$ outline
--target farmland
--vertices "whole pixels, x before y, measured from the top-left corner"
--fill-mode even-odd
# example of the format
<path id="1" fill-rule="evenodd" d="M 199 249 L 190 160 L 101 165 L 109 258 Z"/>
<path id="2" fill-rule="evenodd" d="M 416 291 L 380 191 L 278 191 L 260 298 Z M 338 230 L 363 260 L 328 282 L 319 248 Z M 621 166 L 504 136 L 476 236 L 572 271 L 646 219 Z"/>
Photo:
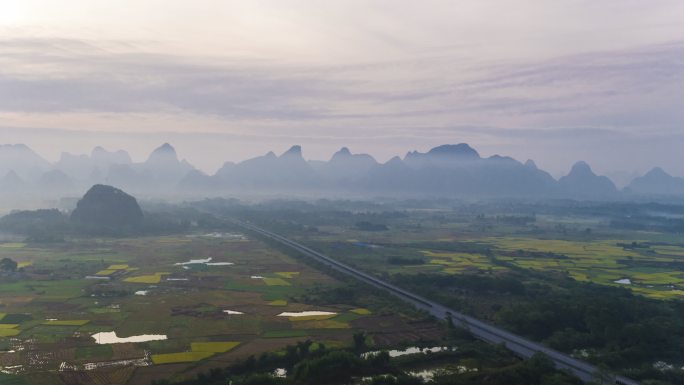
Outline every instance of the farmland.
<path id="1" fill-rule="evenodd" d="M 669 381 L 668 376 L 683 377 L 684 355 L 680 348 L 684 341 L 684 237 L 676 229 L 679 207 L 634 204 L 624 205 L 566 202 L 543 205 L 511 204 L 456 204 L 452 207 L 417 209 L 389 205 L 375 207 L 375 211 L 348 210 L 349 202 L 336 207 L 335 203 L 324 202 L 289 210 L 286 217 L 264 221 L 263 211 L 268 205 L 252 209 L 246 219 L 321 252 L 351 266 L 464 313 L 471 315 L 581 359 L 643 381 Z M 642 228 L 627 219 L 637 215 L 651 215 Z M 672 368 L 654 372 L 654 367 Z"/>
<path id="2" fill-rule="evenodd" d="M 76 383 L 145 385 L 160 378 L 182 379 L 216 366 L 222 367 L 250 355 L 282 349 L 288 344 L 308 339 L 332 346 L 348 346 L 362 321 L 370 323 L 377 317 L 387 318 L 382 309 L 392 305 L 382 303 L 369 294 L 350 303 L 338 302 L 327 304 L 307 303 L 307 294 L 318 288 L 342 287 L 346 284 L 258 241 L 243 236 L 207 237 L 186 235 L 117 239 L 81 239 L 47 246 L 15 243 L 0 247 L 0 258 L 11 258 L 24 265 L 18 274 L 0 280 L 0 364 L 7 379 L 0 382 L 43 385 Z M 422 336 L 411 323 L 421 318 L 408 309 L 392 313 L 394 335 L 386 343 L 395 344 Z M 282 317 L 280 312 L 326 311 L 330 316 Z M 430 330 L 426 338 L 440 338 Z"/>
<path id="3" fill-rule="evenodd" d="M 115 238 L 76 237 L 48 245 L 13 241 L 0 248 L 0 257 L 17 261 L 18 272 L 0 276 L 0 365 L 6 380 L 29 385 L 113 384 L 144 385 L 161 380 L 192 382 L 197 376 L 220 372 L 227 376 L 247 364 L 269 371 L 284 367 L 294 369 L 295 362 L 313 357 L 292 355 L 306 346 L 315 357 L 344 352 L 361 357 L 363 351 L 420 347 L 469 346 L 460 354 L 471 358 L 459 367 L 477 367 L 483 378 L 503 367 L 525 366 L 508 353 L 494 351 L 378 291 L 348 280 L 287 248 L 232 226 L 230 219 L 247 220 L 287 236 L 350 265 L 426 297 L 579 358 L 641 380 L 657 380 L 664 384 L 677 384 L 684 361 L 684 310 L 682 303 L 684 252 L 684 237 L 675 232 L 616 229 L 609 214 L 573 213 L 566 207 L 532 215 L 523 208 L 479 206 L 474 208 L 402 209 L 353 210 L 316 207 L 302 205 L 284 210 L 282 203 L 239 207 L 238 212 L 219 211 L 209 234 L 197 230 L 168 235 Z M 424 362 L 415 369 L 430 369 L 447 365 Z M 653 374 L 654 364 L 674 368 Z"/>
<path id="4" fill-rule="evenodd" d="M 493 227 L 485 231 L 461 224 L 439 225 L 424 219 L 420 230 L 398 230 L 384 232 L 364 232 L 342 227 L 327 226 L 318 234 L 307 234 L 299 239 L 329 253 L 374 270 L 397 274 L 423 273 L 466 274 L 494 274 L 512 270 L 547 272 L 565 274 L 578 281 L 590 282 L 608 286 L 628 288 L 636 294 L 658 299 L 684 299 L 684 236 L 666 235 L 658 233 L 627 231 L 617 233 L 598 226 L 589 234 L 579 231 L 570 234 L 535 228 L 540 234 L 530 233 L 530 228 Z M 553 228 L 564 218 L 546 218 L 543 225 Z"/>

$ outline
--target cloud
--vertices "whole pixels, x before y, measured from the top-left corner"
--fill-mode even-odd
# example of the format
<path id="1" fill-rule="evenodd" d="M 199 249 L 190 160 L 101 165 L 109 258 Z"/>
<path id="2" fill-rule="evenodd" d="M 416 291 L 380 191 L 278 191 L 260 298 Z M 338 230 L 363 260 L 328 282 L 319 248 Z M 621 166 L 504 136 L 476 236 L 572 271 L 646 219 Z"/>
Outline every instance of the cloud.
<path id="1" fill-rule="evenodd" d="M 330 122 L 345 120 L 352 122 L 364 119 L 373 125 L 389 125 L 410 117 L 411 123 L 424 125 L 428 119 L 449 119 L 481 125 L 501 125 L 506 118 L 515 125 L 568 125 L 630 124 L 630 119 L 643 120 L 639 114 L 663 116 L 662 126 L 668 124 L 667 120 L 681 117 L 675 102 L 684 92 L 682 74 L 678 71 L 684 51 L 684 44 L 679 42 L 625 50 L 576 55 L 535 63 L 475 68 L 468 63 L 453 71 L 443 69 L 452 57 L 425 57 L 372 65 L 305 66 L 285 65 L 268 61 L 233 60 L 228 62 L 207 57 L 190 59 L 178 55 L 138 52 L 126 48 L 142 45 L 135 42 L 118 42 L 106 44 L 64 39 L 26 39 L 0 42 L 0 110 L 43 113 L 79 112 L 110 113 L 148 112 L 210 114 L 229 120 L 273 121 L 278 120 L 293 122 L 312 120 Z M 621 105 L 630 105 L 628 110 L 620 109 Z"/>
<path id="2" fill-rule="evenodd" d="M 297 105 L 299 100 L 320 98 L 323 80 L 297 71 L 275 71 L 242 64 L 213 63 L 209 60 L 200 64 L 182 57 L 165 54 L 113 53 L 81 41 L 49 40 L 33 40 L 0 42 L 1 61 L 4 69 L 0 71 L 0 109 L 7 111 L 36 112 L 154 112 L 179 110 L 202 114 L 213 114 L 232 118 L 305 119 L 320 115 L 315 106 L 304 108 Z M 13 68 L 33 65 L 41 63 L 34 73 L 12 73 Z"/>
<path id="3" fill-rule="evenodd" d="M 232 149 L 231 160 L 237 160 L 292 141 L 318 147 L 311 152 L 324 159 L 333 147 L 358 144 L 359 150 L 387 156 L 446 142 L 469 141 L 489 153 L 513 154 L 520 158 L 538 156 L 561 159 L 553 166 L 560 170 L 573 159 L 593 157 L 585 149 L 598 150 L 595 160 L 619 166 L 641 142 L 660 146 L 669 138 L 678 141 L 684 114 L 679 104 L 684 97 L 684 45 L 677 24 L 668 24 L 680 8 L 674 1 L 646 6 L 639 2 L 568 2 L 561 6 L 541 6 L 539 2 L 523 2 L 515 13 L 504 3 L 489 2 L 485 5 L 442 2 L 398 7 L 391 2 L 356 1 L 314 6 L 299 2 L 300 8 L 245 6 L 240 11 L 222 7 L 218 15 L 232 14 L 227 33 L 213 16 L 186 40 L 183 35 L 194 22 L 167 20 L 161 31 L 172 31 L 179 42 L 164 41 L 157 25 L 149 25 L 151 33 L 125 33 L 126 37 L 49 33 L 34 37 L 20 37 L 0 31 L 0 120 L 16 132 L 32 127 L 88 131 L 94 138 L 99 131 L 119 135 L 132 132 L 153 133 L 154 141 L 174 133 L 187 141 L 192 137 L 205 144 L 214 141 Z M 600 160 L 600 145 L 611 143 L 610 159 Z M 649 160 L 645 158 L 631 161 L 629 168 L 643 167 Z M 202 5 L 192 15 L 208 14 Z M 173 10 L 183 9 L 182 2 L 174 2 Z M 648 14 L 648 24 L 638 17 Z M 662 163 L 668 159 L 653 155 Z"/>

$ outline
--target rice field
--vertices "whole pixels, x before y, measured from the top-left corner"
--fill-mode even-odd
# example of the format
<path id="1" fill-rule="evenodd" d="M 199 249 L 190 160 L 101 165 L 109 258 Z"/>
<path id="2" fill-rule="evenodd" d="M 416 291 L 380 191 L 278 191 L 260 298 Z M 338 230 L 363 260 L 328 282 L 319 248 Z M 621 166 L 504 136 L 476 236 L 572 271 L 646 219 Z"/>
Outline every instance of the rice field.
<path id="1" fill-rule="evenodd" d="M 316 319 L 303 322 L 297 322 L 292 326 L 296 329 L 303 329 L 307 330 L 316 329 L 350 329 L 351 325 L 345 322 L 341 322 L 331 319 Z"/>
<path id="2" fill-rule="evenodd" d="M 288 338 L 303 337 L 307 337 L 309 334 L 307 330 L 293 330 L 287 329 L 289 330 L 271 330 L 266 332 L 261 335 L 265 338 Z"/>
<path id="3" fill-rule="evenodd" d="M 165 364 L 182 363 L 195 362 L 212 356 L 215 353 L 209 352 L 196 352 L 193 351 L 189 352 L 172 353 L 160 354 L 153 354 L 151 357 L 152 362 L 158 365 Z"/>
<path id="4" fill-rule="evenodd" d="M 368 315 L 372 314 L 370 310 L 363 308 L 357 308 L 350 310 L 350 312 L 359 315 Z"/>
<path id="5" fill-rule="evenodd" d="M 43 325 L 54 326 L 81 326 L 85 325 L 91 321 L 88 320 L 48 320 L 42 323 Z"/>
<path id="6" fill-rule="evenodd" d="M 116 264 L 114 265 L 109 265 L 111 266 L 107 267 L 107 270 L 125 270 L 129 269 L 129 265 L 125 264 Z"/>
<path id="7" fill-rule="evenodd" d="M 34 344 L 40 344 L 41 359 L 17 353 L 4 353 L 3 357 L 23 366 L 19 373 L 39 371 L 54 379 L 33 385 L 56 384 L 61 364 L 78 367 L 88 363 L 138 362 L 140 366 L 132 374 L 131 384 L 147 384 L 146 376 L 156 365 L 169 364 L 168 376 L 191 367 L 199 370 L 214 361 L 206 358 L 224 355 L 240 357 L 242 349 L 251 354 L 267 351 L 298 339 L 326 341 L 326 345 L 348 344 L 354 332 L 352 321 L 373 316 L 366 308 L 353 313 L 351 304 L 336 304 L 329 308 L 347 318 L 334 319 L 337 315 L 292 320 L 277 315 L 283 312 L 298 312 L 313 307 L 297 299 L 310 288 L 339 284 L 336 280 L 260 242 L 246 239 L 236 243 L 218 238 L 196 237 L 177 242 L 171 236 L 159 241 L 155 238 L 72 241 L 55 245 L 0 248 L 0 258 L 8 256 L 16 260 L 29 261 L 24 270 L 32 279 L 0 282 L 0 346 L 8 350 L 10 342 L 26 352 L 33 349 Z M 175 262 L 200 258 L 234 263 L 217 268 L 210 266 L 186 269 Z M 95 340 L 93 336 L 114 333 L 117 338 L 116 344 L 108 339 Z M 163 335 L 165 340 L 139 339 L 139 337 Z M 237 313 L 227 314 L 224 309 L 232 309 Z M 148 295 L 134 295 L 142 290 Z"/>
<path id="8" fill-rule="evenodd" d="M 0 248 L 11 249 L 20 249 L 26 247 L 27 245 L 26 243 L 14 242 L 10 242 L 8 243 L 0 243 Z"/>
<path id="9" fill-rule="evenodd" d="M 535 226 L 507 225 L 494 224 L 489 228 L 476 227 L 477 220 L 468 217 L 458 224 L 437 223 L 417 214 L 422 219 L 421 228 L 409 230 L 394 228 L 389 231 L 378 233 L 350 232 L 347 228 L 331 226 L 325 228 L 325 233 L 315 237 L 314 245 L 333 256 L 363 266 L 378 273 L 401 274 L 499 274 L 512 270 L 551 271 L 567 275 L 575 280 L 632 289 L 637 294 L 659 299 L 683 298 L 684 284 L 684 237 L 677 234 L 669 234 L 609 229 L 605 222 L 594 218 L 582 218 L 558 216 L 538 216 Z M 594 231 L 588 233 L 576 230 L 568 232 L 569 227 L 591 227 Z"/>
<path id="10" fill-rule="evenodd" d="M 440 266 L 445 273 L 457 273 L 472 270 L 507 270 L 503 267 L 491 264 L 490 259 L 483 255 L 466 253 L 453 253 L 430 251 L 421 251 L 429 260 L 429 264 Z"/>
<path id="11" fill-rule="evenodd" d="M 191 345 L 191 350 L 197 352 L 202 352 L 223 353 L 233 349 L 239 345 L 239 342 L 193 342 Z"/>
<path id="12" fill-rule="evenodd" d="M 495 245 L 498 260 L 523 268 L 543 271 L 548 270 L 566 272 L 576 280 L 630 288 L 637 293 L 658 299 L 677 298 L 684 298 L 681 288 L 684 288 L 684 276 L 680 270 L 672 267 L 684 260 L 679 254 L 684 252 L 684 248 L 673 245 L 628 249 L 617 245 L 623 241 L 613 239 L 589 241 L 548 240 L 528 238 L 504 238 L 489 238 L 480 240 Z"/>
<path id="13" fill-rule="evenodd" d="M 168 353 L 160 354 L 153 354 L 151 357 L 153 363 L 158 364 L 184 363 L 189 362 L 195 362 L 212 356 L 218 353 L 225 353 L 237 347 L 240 343 L 238 342 L 195 342 L 191 343 L 191 350 L 188 352 Z"/>
<path id="14" fill-rule="evenodd" d="M 263 281 L 269 286 L 290 286 L 291 284 L 283 279 L 281 278 L 263 278 Z"/>
<path id="15" fill-rule="evenodd" d="M 160 282 L 163 276 L 171 274 L 167 272 L 160 272 L 149 275 L 142 275 L 133 277 L 125 278 L 124 282 L 134 283 L 151 284 L 155 284 Z"/>
<path id="16" fill-rule="evenodd" d="M 648 243 L 648 239 L 638 239 L 628 242 L 618 239 L 595 239 L 587 241 L 562 239 L 542 239 L 533 237 L 511 236 L 499 236 L 495 237 L 475 237 L 458 240 L 486 246 L 491 250 L 491 256 L 476 253 L 418 249 L 410 251 L 420 253 L 425 259 L 425 264 L 412 266 L 390 267 L 391 273 L 429 272 L 441 272 L 447 274 L 495 274 L 515 268 L 566 273 L 575 280 L 629 288 L 638 294 L 660 299 L 684 298 L 684 273 L 678 266 L 684 265 L 684 244 Z M 632 242 L 646 246 L 632 248 L 624 247 Z"/>
<path id="17" fill-rule="evenodd" d="M 299 272 L 276 272 L 275 275 L 279 276 L 279 277 L 288 279 L 292 279 L 296 277 L 301 273 Z"/>
<path id="18" fill-rule="evenodd" d="M 12 337 L 17 336 L 20 332 L 21 331 L 15 328 L 10 329 L 8 328 L 6 329 L 0 329 L 0 337 Z"/>

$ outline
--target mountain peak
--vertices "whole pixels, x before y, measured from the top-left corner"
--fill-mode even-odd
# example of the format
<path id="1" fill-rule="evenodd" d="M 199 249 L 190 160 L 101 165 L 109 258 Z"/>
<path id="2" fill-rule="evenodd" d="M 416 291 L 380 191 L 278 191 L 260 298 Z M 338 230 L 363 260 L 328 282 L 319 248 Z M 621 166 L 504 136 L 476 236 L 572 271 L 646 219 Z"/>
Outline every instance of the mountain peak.
<path id="1" fill-rule="evenodd" d="M 302 149 L 300 145 L 293 145 L 293 146 L 281 155 L 281 157 L 302 157 Z"/>
<path id="2" fill-rule="evenodd" d="M 403 162 L 399 156 L 394 156 L 385 163 L 385 165 L 403 165 Z"/>
<path id="3" fill-rule="evenodd" d="M 0 175 L 5 174 L 11 170 L 15 171 L 19 176 L 25 179 L 36 179 L 43 172 L 51 168 L 51 164 L 27 146 L 23 144 L 0 144 Z"/>
<path id="4" fill-rule="evenodd" d="M 96 146 L 91 152 L 90 158 L 94 161 L 98 163 L 104 164 L 117 163 L 127 164 L 132 163 L 132 160 L 127 152 L 123 150 L 114 151 L 110 152 L 101 146 Z"/>
<path id="5" fill-rule="evenodd" d="M 525 163 L 524 165 L 529 168 L 535 169 L 539 169 L 538 168 L 536 164 L 533 159 L 528 159 Z"/>
<path id="6" fill-rule="evenodd" d="M 352 155 L 350 151 L 347 147 L 342 147 L 340 150 L 333 154 L 331 161 L 335 161 L 345 159 L 352 157 Z"/>
<path id="7" fill-rule="evenodd" d="M 431 155 L 465 158 L 480 158 L 479 153 L 467 144 L 466 143 L 454 144 L 456 145 L 451 144 L 443 145 L 433 148 L 426 154 Z"/>
<path id="8" fill-rule="evenodd" d="M 27 150 L 32 151 L 27 145 L 19 143 L 20 144 L 4 144 L 0 145 L 0 148 L 10 149 L 14 150 L 27 151 Z"/>
<path id="9" fill-rule="evenodd" d="M 588 163 L 587 163 L 583 161 L 578 161 L 573 165 L 569 174 L 590 174 L 594 175 L 594 173 Z"/>
<path id="10" fill-rule="evenodd" d="M 164 144 L 152 151 L 146 163 L 165 163 L 170 161 L 175 163 L 179 162 L 176 152 L 173 146 L 165 142 Z"/>
<path id="11" fill-rule="evenodd" d="M 559 184 L 565 193 L 572 195 L 583 196 L 607 196 L 616 193 L 617 189 L 612 181 L 608 178 L 604 176 L 599 176 L 594 173 L 589 165 L 585 161 L 580 161 L 574 164 L 570 172 L 566 176 L 559 178 Z"/>
<path id="12" fill-rule="evenodd" d="M 651 177 L 663 177 L 668 178 L 672 177 L 671 175 L 666 172 L 660 167 L 654 167 L 654 168 L 644 175 L 644 176 Z"/>
<path id="13" fill-rule="evenodd" d="M 627 188 L 630 192 L 634 192 L 639 194 L 656 195 L 660 195 L 664 196 L 671 195 L 684 195 L 684 178 L 676 177 L 669 174 L 659 167 L 655 167 L 644 175 L 636 178 L 631 182 Z"/>
<path id="14" fill-rule="evenodd" d="M 165 143 L 153 151 L 156 152 L 171 152 L 175 153 L 175 148 L 168 143 Z"/>

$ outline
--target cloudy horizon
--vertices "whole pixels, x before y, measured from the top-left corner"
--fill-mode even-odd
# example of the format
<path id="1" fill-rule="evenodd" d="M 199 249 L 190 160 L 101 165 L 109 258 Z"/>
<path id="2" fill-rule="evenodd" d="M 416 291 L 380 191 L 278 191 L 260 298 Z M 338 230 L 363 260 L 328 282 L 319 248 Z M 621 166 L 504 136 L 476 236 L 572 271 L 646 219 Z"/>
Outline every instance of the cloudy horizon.
<path id="1" fill-rule="evenodd" d="M 303 146 L 307 159 L 327 159 L 343 145 L 355 152 L 373 154 L 380 162 L 413 150 L 425 151 L 440 144 L 467 142 L 484 156 L 502 154 L 524 161 L 529 157 L 556 176 L 564 174 L 578 160 L 588 161 L 599 174 L 642 173 L 657 165 L 676 175 L 684 175 L 684 165 L 677 156 L 684 145 L 683 114 L 679 101 L 684 99 L 684 3 L 676 1 L 524 1 L 514 4 L 504 1 L 238 1 L 72 1 L 4 0 L 0 2 L 0 131 L 3 143 L 24 143 L 54 162 L 62 151 L 87 154 L 96 145 L 129 151 L 135 160 L 142 160 L 157 145 L 169 141 L 183 157 L 210 174 L 225 161 L 239 161 L 271 151 L 282 152 L 295 143 Z"/>

